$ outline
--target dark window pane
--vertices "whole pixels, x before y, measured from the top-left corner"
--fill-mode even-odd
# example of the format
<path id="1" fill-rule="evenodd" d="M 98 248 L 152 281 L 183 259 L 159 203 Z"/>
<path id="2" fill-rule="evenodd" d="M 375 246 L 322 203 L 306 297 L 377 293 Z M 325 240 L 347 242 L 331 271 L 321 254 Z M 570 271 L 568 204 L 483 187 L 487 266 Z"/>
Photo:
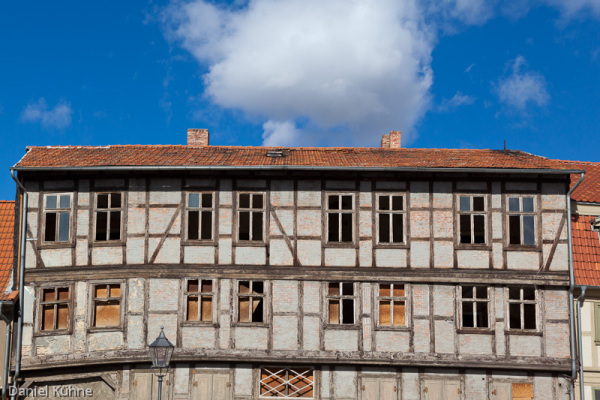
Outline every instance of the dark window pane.
<path id="1" fill-rule="evenodd" d="M 110 240 L 119 240 L 120 238 L 120 231 L 121 227 L 120 225 L 121 219 L 121 215 L 120 211 L 112 211 L 114 212 L 110 212 Z"/>
<path id="2" fill-rule="evenodd" d="M 239 197 L 239 207 L 242 208 L 250 208 L 250 194 L 240 194 Z"/>
<path id="3" fill-rule="evenodd" d="M 487 309 L 488 311 L 487 303 L 485 302 L 478 302 L 476 303 L 477 309 L 477 327 L 483 328 L 487 328 L 488 326 L 488 314 Z"/>
<path id="4" fill-rule="evenodd" d="M 212 194 L 210 193 L 206 193 L 202 194 L 202 207 L 207 208 L 211 208 L 212 206 Z"/>
<path id="5" fill-rule="evenodd" d="M 393 291 L 393 295 L 396 296 L 401 296 L 401 297 L 405 296 L 405 292 L 404 285 L 398 284 L 394 284 Z"/>
<path id="6" fill-rule="evenodd" d="M 342 233 L 342 242 L 352 242 L 353 235 L 352 232 L 353 228 L 352 219 L 353 215 L 349 213 L 345 213 L 341 215 L 342 219 L 342 227 L 341 225 Z"/>
<path id="7" fill-rule="evenodd" d="M 523 211 L 526 212 L 534 212 L 534 199 L 530 197 L 526 197 L 528 198 L 523 198 Z"/>
<path id="8" fill-rule="evenodd" d="M 197 280 L 188 280 L 188 286 L 187 291 L 190 292 L 197 293 L 199 290 L 199 280 L 195 279 Z"/>
<path id="9" fill-rule="evenodd" d="M 459 201 L 459 207 L 460 211 L 469 211 L 471 210 L 470 201 L 470 197 L 468 196 L 460 196 Z"/>
<path id="10" fill-rule="evenodd" d="M 202 212 L 201 229 L 201 239 L 205 240 L 209 240 L 212 239 L 212 212 L 210 211 L 204 211 Z"/>
<path id="11" fill-rule="evenodd" d="M 262 298 L 253 298 L 252 301 L 253 306 L 252 319 L 253 322 L 263 322 L 263 308 L 264 302 Z"/>
<path id="12" fill-rule="evenodd" d="M 520 305 L 519 303 L 518 303 L 513 303 L 509 305 L 509 318 L 510 316 L 509 325 L 510 329 L 521 329 Z"/>
<path id="13" fill-rule="evenodd" d="M 520 216 L 516 215 L 511 215 L 513 216 L 509 216 L 509 238 L 510 244 L 521 244 L 520 223 Z"/>
<path id="14" fill-rule="evenodd" d="M 212 280 L 202 280 L 202 286 L 201 291 L 204 293 L 211 293 L 212 291 Z"/>
<path id="15" fill-rule="evenodd" d="M 55 301 L 56 299 L 56 294 L 54 289 L 53 288 L 51 289 L 44 289 L 43 292 L 43 300 L 44 302 Z"/>
<path id="16" fill-rule="evenodd" d="M 238 228 L 239 232 L 238 236 L 239 240 L 250 240 L 250 213 L 248 212 L 240 212 L 239 215 L 239 226 Z"/>
<path id="17" fill-rule="evenodd" d="M 70 208 L 70 195 L 61 195 L 60 198 L 60 208 Z"/>
<path id="18" fill-rule="evenodd" d="M 335 213 L 329 213 L 328 228 L 328 241 L 331 242 L 335 242 L 339 241 L 339 214 Z"/>
<path id="19" fill-rule="evenodd" d="M 536 317 L 535 304 L 524 304 L 524 328 L 527 329 L 536 329 Z"/>
<path id="20" fill-rule="evenodd" d="M 403 215 L 401 214 L 394 214 L 392 215 L 393 223 L 393 235 L 392 235 L 394 244 L 395 243 L 399 243 L 403 242 Z"/>
<path id="21" fill-rule="evenodd" d="M 263 294 L 264 285 L 262 281 L 254 281 L 253 284 L 252 289 L 253 293 L 262 294 Z"/>
<path id="22" fill-rule="evenodd" d="M 600 400 L 600 390 L 594 390 L 594 400 Z"/>
<path id="23" fill-rule="evenodd" d="M 263 208 L 263 195 L 259 194 L 254 194 L 252 197 L 252 207 L 255 208 Z"/>
<path id="24" fill-rule="evenodd" d="M 337 195 L 329 195 L 328 198 L 328 208 L 331 210 L 338 210 L 340 206 L 339 203 L 339 196 Z"/>
<path id="25" fill-rule="evenodd" d="M 111 207 L 114 208 L 120 208 L 121 206 L 121 194 L 119 193 L 112 193 L 111 198 Z"/>
<path id="26" fill-rule="evenodd" d="M 58 241 L 61 242 L 68 242 L 70 237 L 70 213 L 68 212 L 62 212 L 60 213 L 59 214 L 59 228 Z"/>
<path id="27" fill-rule="evenodd" d="M 338 295 L 340 294 L 339 289 L 339 283 L 335 282 L 337 283 L 329 283 L 328 286 L 328 294 L 332 296 Z"/>
<path id="28" fill-rule="evenodd" d="M 69 288 L 58 288 L 57 290 L 58 296 L 58 300 L 68 300 L 69 298 Z"/>
<path id="29" fill-rule="evenodd" d="M 252 219 L 252 240 L 260 241 L 263 240 L 263 212 L 253 212 Z"/>
<path id="30" fill-rule="evenodd" d="M 519 212 L 520 210 L 520 199 L 516 197 L 513 197 L 509 198 L 509 211 L 514 212 Z"/>
<path id="31" fill-rule="evenodd" d="M 251 299 L 247 297 L 240 297 L 238 303 L 238 321 L 243 322 L 249 322 L 250 320 L 250 309 Z"/>
<path id="32" fill-rule="evenodd" d="M 332 324 L 338 324 L 340 323 L 339 318 L 339 300 L 330 299 L 328 303 L 329 313 L 329 323 Z"/>
<path id="33" fill-rule="evenodd" d="M 401 196 L 392 196 L 392 210 L 397 211 L 403 210 L 403 197 Z"/>
<path id="34" fill-rule="evenodd" d="M 342 196 L 342 209 L 345 210 L 352 210 L 352 196 L 347 195 L 343 195 L 345 196 Z"/>
<path id="35" fill-rule="evenodd" d="M 462 297 L 463 299 L 472 298 L 474 297 L 474 287 L 470 286 L 463 286 L 462 289 Z"/>
<path id="36" fill-rule="evenodd" d="M 188 196 L 188 207 L 193 208 L 198 208 L 199 206 L 199 194 L 197 193 L 190 193 Z"/>
<path id="37" fill-rule="evenodd" d="M 354 287 L 353 283 L 343 283 L 342 286 L 342 295 L 353 295 L 354 293 Z"/>
<path id="38" fill-rule="evenodd" d="M 52 209 L 57 208 L 57 196 L 55 195 L 51 195 L 46 197 L 46 208 L 48 208 Z"/>
<path id="39" fill-rule="evenodd" d="M 484 287 L 480 286 L 475 288 L 476 292 L 476 298 L 483 299 L 489 298 L 488 297 L 488 292 L 487 287 Z"/>
<path id="40" fill-rule="evenodd" d="M 345 324 L 353 324 L 354 322 L 354 300 L 352 299 L 343 299 L 342 302 L 342 323 Z"/>
<path id="41" fill-rule="evenodd" d="M 48 242 L 52 242 L 56 241 L 56 219 L 57 215 L 53 212 L 48 212 L 50 213 L 46 213 L 45 229 L 44 240 Z"/>
<path id="42" fill-rule="evenodd" d="M 391 296 L 391 285 L 389 284 L 380 284 L 379 287 L 379 296 L 383 296 L 387 297 Z"/>
<path id="43" fill-rule="evenodd" d="M 107 240 L 107 233 L 108 213 L 106 212 L 97 212 L 96 215 L 96 241 L 103 241 Z"/>
<path id="44" fill-rule="evenodd" d="M 390 242 L 390 215 L 388 214 L 379 214 L 379 242 L 381 243 L 385 243 Z"/>
<path id="45" fill-rule="evenodd" d="M 477 196 L 473 197 L 473 211 L 483 211 L 485 210 L 484 201 L 484 197 L 480 196 Z"/>
<path id="46" fill-rule="evenodd" d="M 520 288 L 509 288 L 509 299 L 514 300 L 520 300 Z"/>
<path id="47" fill-rule="evenodd" d="M 188 211 L 188 239 L 191 240 L 196 240 L 200 237 L 198 237 L 199 221 L 199 212 L 197 211 Z"/>
<path id="48" fill-rule="evenodd" d="M 475 215 L 473 216 L 474 226 L 474 243 L 480 244 L 481 243 L 485 243 L 485 217 L 482 215 Z"/>
<path id="49" fill-rule="evenodd" d="M 379 210 L 389 210 L 390 208 L 389 200 L 389 196 L 380 196 L 379 199 Z"/>
<path id="50" fill-rule="evenodd" d="M 523 216 L 523 232 L 524 240 L 523 244 L 528 245 L 535 245 L 535 233 L 534 216 L 530 215 L 525 215 L 527 216 Z"/>
<path id="51" fill-rule="evenodd" d="M 460 242 L 463 243 L 471 243 L 471 219 L 470 215 L 460 215 Z"/>
<path id="52" fill-rule="evenodd" d="M 473 309 L 474 305 L 473 303 L 469 302 L 463 302 L 462 307 L 462 326 L 465 327 L 474 327 Z"/>
<path id="53" fill-rule="evenodd" d="M 526 300 L 535 300 L 535 289 L 532 287 L 528 287 L 523 289 L 523 299 Z"/>
<path id="54" fill-rule="evenodd" d="M 239 284 L 239 290 L 238 288 L 239 293 L 250 293 L 250 282 L 248 281 L 240 281 Z"/>
<path id="55" fill-rule="evenodd" d="M 108 208 L 109 204 L 109 195 L 107 194 L 98 194 L 97 197 L 97 208 Z"/>

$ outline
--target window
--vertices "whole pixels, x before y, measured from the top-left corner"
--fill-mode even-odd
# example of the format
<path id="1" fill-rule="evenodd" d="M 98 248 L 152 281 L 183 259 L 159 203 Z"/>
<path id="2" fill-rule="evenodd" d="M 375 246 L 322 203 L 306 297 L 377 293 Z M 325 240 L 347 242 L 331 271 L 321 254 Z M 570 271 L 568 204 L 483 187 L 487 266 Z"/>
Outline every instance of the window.
<path id="1" fill-rule="evenodd" d="M 406 326 L 406 304 L 407 298 L 404 284 L 393 283 L 395 284 L 379 284 L 378 302 L 379 310 L 379 326 L 385 326 L 402 327 Z"/>
<path id="2" fill-rule="evenodd" d="M 461 326 L 468 328 L 489 328 L 489 291 L 487 287 L 481 286 L 464 286 L 460 288 L 461 299 Z"/>
<path id="3" fill-rule="evenodd" d="M 185 293 L 186 303 L 186 321 L 190 321 L 213 322 L 213 298 L 214 294 L 213 289 L 213 281 L 204 279 L 189 279 L 187 281 Z"/>
<path id="4" fill-rule="evenodd" d="M 99 284 L 93 286 L 92 300 L 93 306 L 92 327 L 116 327 L 120 326 L 121 306 L 121 284 Z"/>
<path id="5" fill-rule="evenodd" d="M 240 193 L 238 199 L 238 241 L 264 241 L 264 227 L 265 205 L 265 195 L 262 193 Z"/>
<path id="6" fill-rule="evenodd" d="M 600 344 L 600 302 L 594 302 L 594 317 L 595 341 Z"/>
<path id="7" fill-rule="evenodd" d="M 54 194 L 45 196 L 44 219 L 45 228 L 44 231 L 44 242 L 70 242 L 71 196 L 70 194 Z"/>
<path id="8" fill-rule="evenodd" d="M 530 400 L 534 398 L 533 392 L 533 388 L 531 383 L 513 383 L 511 386 L 512 400 Z"/>
<path id="9" fill-rule="evenodd" d="M 187 240 L 213 240 L 213 234 L 214 202 L 214 197 L 213 193 L 210 192 L 206 193 L 189 193 L 187 200 Z"/>
<path id="10" fill-rule="evenodd" d="M 536 308 L 536 292 L 535 288 L 532 287 L 528 288 L 509 288 L 508 293 L 509 329 L 530 330 L 535 330 L 537 317 Z"/>
<path id="11" fill-rule="evenodd" d="M 105 241 L 120 240 L 121 236 L 122 194 L 120 193 L 98 193 L 96 196 L 96 214 L 95 241 Z"/>
<path id="12" fill-rule="evenodd" d="M 377 211 L 378 215 L 377 219 L 378 223 L 378 243 L 404 243 L 404 220 L 405 216 L 404 205 L 404 196 L 400 195 L 386 195 L 378 195 L 377 200 Z"/>
<path id="13" fill-rule="evenodd" d="M 260 378 L 260 398 L 269 398 L 273 397 L 280 398 L 303 398 L 314 399 L 314 370 L 310 368 L 262 368 Z"/>
<path id="14" fill-rule="evenodd" d="M 328 284 L 327 300 L 329 316 L 328 320 L 330 324 L 354 324 L 355 315 L 354 311 L 355 295 L 354 284 L 350 282 L 346 283 L 337 282 Z"/>
<path id="15" fill-rule="evenodd" d="M 536 245 L 535 230 L 535 216 L 534 197 L 508 197 L 508 220 L 509 244 L 514 245 Z"/>
<path id="16" fill-rule="evenodd" d="M 593 388 L 593 392 L 594 398 L 593 400 L 600 400 L 600 389 L 596 388 Z"/>
<path id="17" fill-rule="evenodd" d="M 253 322 L 260 323 L 264 322 L 265 301 L 264 282 L 260 281 L 238 281 L 238 322 Z"/>
<path id="18" fill-rule="evenodd" d="M 352 194 L 327 194 L 328 241 L 329 242 L 353 242 L 354 238 L 354 202 Z"/>
<path id="19" fill-rule="evenodd" d="M 459 216 L 460 244 L 486 244 L 486 214 L 485 197 L 483 196 L 467 195 L 461 195 L 459 198 Z"/>
<path id="20" fill-rule="evenodd" d="M 40 325 L 40 331 L 49 331 L 68 330 L 70 322 L 70 306 L 71 302 L 70 289 L 69 287 L 54 287 L 52 288 L 43 288 L 41 291 L 41 297 L 40 306 L 41 310 L 40 314 L 41 318 Z"/>

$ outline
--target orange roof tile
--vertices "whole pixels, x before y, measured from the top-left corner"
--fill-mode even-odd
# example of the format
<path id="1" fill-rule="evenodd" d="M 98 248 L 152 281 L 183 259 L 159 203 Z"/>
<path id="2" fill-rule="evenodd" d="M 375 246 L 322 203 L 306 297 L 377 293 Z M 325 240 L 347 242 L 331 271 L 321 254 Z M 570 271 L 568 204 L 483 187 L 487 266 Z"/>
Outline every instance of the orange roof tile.
<path id="1" fill-rule="evenodd" d="M 572 161 L 566 161 L 566 163 L 572 165 L 574 169 L 580 169 L 586 171 L 584 179 L 581 183 L 571 195 L 572 199 L 579 202 L 600 203 L 600 163 Z M 571 187 L 579 180 L 580 175 L 573 174 L 575 175 L 571 175 Z"/>
<path id="2" fill-rule="evenodd" d="M 299 148 L 206 146 L 202 147 L 175 145 L 118 145 L 103 147 L 29 147 L 26 155 L 15 165 L 16 169 L 99 167 L 167 166 L 176 167 L 311 167 L 320 168 L 343 167 L 368 168 L 487 168 L 508 169 L 573 170 L 573 166 L 558 160 L 554 160 L 515 150 L 430 149 L 420 149 L 404 148 L 400 149 L 378 148 Z M 276 150 L 283 151 L 283 157 L 268 157 L 266 152 Z"/>
<path id="3" fill-rule="evenodd" d="M 0 300 L 13 300 L 15 296 L 16 292 L 10 293 L 5 293 L 11 278 L 13 269 L 14 251 L 14 225 L 15 205 L 15 201 L 0 201 Z"/>

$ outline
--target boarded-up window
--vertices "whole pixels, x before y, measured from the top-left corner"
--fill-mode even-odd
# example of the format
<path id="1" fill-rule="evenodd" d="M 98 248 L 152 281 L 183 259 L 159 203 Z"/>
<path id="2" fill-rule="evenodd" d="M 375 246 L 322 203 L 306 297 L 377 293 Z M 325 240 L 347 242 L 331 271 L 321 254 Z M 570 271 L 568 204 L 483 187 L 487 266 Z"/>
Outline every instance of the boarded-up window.
<path id="1" fill-rule="evenodd" d="M 43 331 L 68 330 L 70 322 L 71 300 L 70 287 L 54 287 L 52 288 L 44 288 L 41 290 L 40 309 L 40 330 Z"/>
<path id="2" fill-rule="evenodd" d="M 458 199 L 459 229 L 460 243 L 465 244 L 486 244 L 486 199 L 484 196 L 466 195 L 461 195 Z"/>
<path id="3" fill-rule="evenodd" d="M 93 286 L 92 300 L 93 304 L 93 327 L 116 327 L 120 325 L 121 307 L 121 284 L 99 284 Z"/>
<path id="4" fill-rule="evenodd" d="M 260 323 L 264 322 L 265 299 L 264 282 L 262 281 L 238 281 L 238 322 L 253 322 Z"/>
<path id="5" fill-rule="evenodd" d="M 531 383 L 512 383 L 512 400 L 529 400 L 533 399 L 533 389 Z"/>
<path id="6" fill-rule="evenodd" d="M 508 198 L 508 228 L 509 244 L 514 245 L 536 245 L 535 222 L 535 203 L 533 197 L 511 197 Z"/>
<path id="7" fill-rule="evenodd" d="M 348 282 L 329 282 L 327 288 L 328 320 L 330 324 L 355 324 L 355 314 L 354 309 L 355 305 L 355 290 L 354 283 Z"/>
<path id="8" fill-rule="evenodd" d="M 188 279 L 186 283 L 185 293 L 186 305 L 186 320 L 190 321 L 213 322 L 213 303 L 214 289 L 213 280 L 207 279 Z"/>
<path id="9" fill-rule="evenodd" d="M 123 197 L 121 193 L 96 193 L 96 210 L 95 214 L 96 218 L 95 225 L 95 241 L 113 241 L 120 240 L 121 236 L 121 221 Z"/>
<path id="10" fill-rule="evenodd" d="M 201 192 L 199 193 L 189 193 L 187 200 L 187 240 L 213 240 L 214 208 L 214 193 L 210 192 Z"/>
<path id="11" fill-rule="evenodd" d="M 260 242 L 264 241 L 265 200 L 266 197 L 264 193 L 239 193 L 237 206 L 238 210 L 237 214 L 238 218 L 238 241 L 256 241 Z"/>
<path id="12" fill-rule="evenodd" d="M 314 370 L 309 368 L 262 368 L 261 370 L 259 390 L 260 398 L 303 398 L 310 399 L 314 398 Z"/>
<path id="13" fill-rule="evenodd" d="M 461 313 L 461 326 L 468 328 L 489 328 L 489 291 L 488 287 L 482 286 L 462 286 L 460 289 Z"/>
<path id="14" fill-rule="evenodd" d="M 44 211 L 44 242 L 70 242 L 71 211 L 71 194 L 53 194 L 45 196 Z"/>
<path id="15" fill-rule="evenodd" d="M 516 287 L 508 288 L 508 301 L 509 323 L 509 329 L 530 330 L 535 330 L 537 326 L 536 295 L 536 291 L 534 287 L 528 287 L 522 288 Z"/>
<path id="16" fill-rule="evenodd" d="M 327 238 L 328 242 L 334 243 L 339 242 L 353 242 L 354 238 L 354 194 L 327 194 L 327 230 L 328 228 Z"/>
<path id="17" fill-rule="evenodd" d="M 402 327 L 406 326 L 406 305 L 407 299 L 405 285 L 396 283 L 391 284 L 388 283 L 384 284 L 379 284 L 378 300 L 379 310 L 379 326 L 398 327 Z"/>
<path id="18" fill-rule="evenodd" d="M 404 243 L 405 210 L 404 203 L 404 196 L 400 195 L 386 194 L 381 194 L 377 196 L 377 220 L 378 234 L 377 232 L 378 243 Z"/>

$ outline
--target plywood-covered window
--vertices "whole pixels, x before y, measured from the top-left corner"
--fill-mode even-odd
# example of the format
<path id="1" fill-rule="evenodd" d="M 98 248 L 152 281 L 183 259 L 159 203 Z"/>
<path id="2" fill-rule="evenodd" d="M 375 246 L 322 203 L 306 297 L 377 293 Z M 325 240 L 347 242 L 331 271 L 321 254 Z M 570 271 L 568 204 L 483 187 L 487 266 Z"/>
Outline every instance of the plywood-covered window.
<path id="1" fill-rule="evenodd" d="M 40 311 L 40 331 L 54 331 L 67 330 L 69 329 L 71 314 L 71 292 L 69 287 L 53 287 L 49 288 L 41 288 Z"/>
<path id="2" fill-rule="evenodd" d="M 237 209 L 238 241 L 259 242 L 264 242 L 265 217 L 265 211 L 266 195 L 263 193 L 238 193 Z"/>
<path id="3" fill-rule="evenodd" d="M 532 400 L 534 396 L 533 393 L 533 388 L 531 383 L 513 383 L 511 386 L 512 396 L 512 400 Z"/>
<path id="4" fill-rule="evenodd" d="M 379 284 L 377 301 L 378 307 L 378 325 L 385 327 L 406 327 L 406 312 L 407 298 L 405 285 L 398 283 Z"/>
<path id="5" fill-rule="evenodd" d="M 459 288 L 460 292 L 461 327 L 466 328 L 489 328 L 489 307 L 490 303 L 489 292 L 489 288 L 485 286 L 463 286 Z"/>
<path id="6" fill-rule="evenodd" d="M 509 329 L 526 330 L 536 330 L 537 326 L 537 293 L 534 287 L 526 287 L 522 288 L 516 287 L 508 288 L 508 302 L 509 324 Z"/>
<path id="7" fill-rule="evenodd" d="M 377 237 L 378 243 L 389 244 L 398 244 L 404 242 L 405 210 L 404 201 L 404 196 L 396 194 L 379 194 L 377 197 Z"/>
<path id="8" fill-rule="evenodd" d="M 351 282 L 329 282 L 327 286 L 328 322 L 331 324 L 355 324 L 355 303 L 356 299 L 355 290 L 355 284 Z"/>
<path id="9" fill-rule="evenodd" d="M 71 194 L 46 194 L 44 200 L 44 231 L 43 242 L 70 242 L 71 213 L 72 207 Z"/>
<path id="10" fill-rule="evenodd" d="M 354 241 L 354 215 L 355 211 L 353 194 L 328 194 L 326 202 L 327 210 L 327 241 L 330 243 L 350 243 Z"/>
<path id="11" fill-rule="evenodd" d="M 507 202 L 508 208 L 507 212 L 508 218 L 508 233 L 509 245 L 536 245 L 535 215 L 536 211 L 534 198 L 529 196 L 525 197 L 509 196 Z"/>
<path id="12" fill-rule="evenodd" d="M 117 192 L 111 193 L 96 193 L 96 199 L 95 222 L 95 239 L 97 242 L 108 241 L 117 241 L 121 239 L 123 197 L 121 193 Z"/>
<path id="13" fill-rule="evenodd" d="M 93 315 L 92 316 L 92 326 L 97 328 L 106 327 L 116 327 L 120 326 L 121 319 L 122 285 L 118 283 L 113 283 L 109 284 L 97 284 L 93 285 L 92 298 Z"/>
<path id="14" fill-rule="evenodd" d="M 314 399 L 314 369 L 310 368 L 261 368 L 260 373 L 259 398 L 297 398 Z"/>
<path id="15" fill-rule="evenodd" d="M 238 298 L 238 322 L 246 322 L 261 323 L 265 322 L 265 289 L 263 281 L 239 281 L 237 294 Z"/>
<path id="16" fill-rule="evenodd" d="M 210 279 L 188 279 L 186 282 L 185 294 L 186 310 L 186 321 L 213 322 L 213 310 L 214 282 Z"/>
<path id="17" fill-rule="evenodd" d="M 187 218 L 187 240 L 204 240 L 208 241 L 213 240 L 214 211 L 215 205 L 215 197 L 213 192 L 201 192 L 197 193 L 188 193 L 186 206 Z"/>
<path id="18" fill-rule="evenodd" d="M 459 230 L 459 239 L 461 244 L 486 244 L 486 205 L 485 196 L 481 195 L 460 195 L 458 198 Z"/>

